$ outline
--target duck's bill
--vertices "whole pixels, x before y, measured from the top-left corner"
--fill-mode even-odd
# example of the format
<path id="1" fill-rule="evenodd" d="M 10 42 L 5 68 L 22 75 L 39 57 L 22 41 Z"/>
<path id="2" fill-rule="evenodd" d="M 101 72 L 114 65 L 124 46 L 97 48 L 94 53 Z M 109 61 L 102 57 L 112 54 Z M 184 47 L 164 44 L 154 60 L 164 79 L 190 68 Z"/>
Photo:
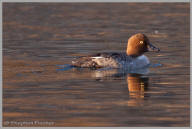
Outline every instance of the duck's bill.
<path id="1" fill-rule="evenodd" d="M 151 52 L 149 51 L 154 51 L 159 52 L 160 50 L 160 49 L 156 47 L 150 43 L 148 45 L 150 46 L 147 48 L 151 49 L 147 51 Z"/>

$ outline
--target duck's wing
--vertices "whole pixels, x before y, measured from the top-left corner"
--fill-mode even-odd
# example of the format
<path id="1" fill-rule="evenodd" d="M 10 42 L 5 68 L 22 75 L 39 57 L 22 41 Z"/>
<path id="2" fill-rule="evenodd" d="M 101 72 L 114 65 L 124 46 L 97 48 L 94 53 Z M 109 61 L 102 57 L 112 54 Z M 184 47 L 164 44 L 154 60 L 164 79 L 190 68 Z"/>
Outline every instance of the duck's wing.
<path id="1" fill-rule="evenodd" d="M 123 60 L 121 59 L 126 58 L 126 53 L 121 53 L 107 52 L 103 52 L 105 53 L 100 53 L 94 54 L 87 56 L 81 57 L 74 61 L 72 61 L 72 65 L 76 67 L 83 67 L 96 68 L 109 67 L 107 66 L 112 67 L 118 67 L 118 65 L 119 65 L 117 61 L 119 60 Z"/>
<path id="2" fill-rule="evenodd" d="M 84 68 L 82 67 L 87 68 L 99 68 L 100 67 L 91 57 L 87 56 L 83 57 L 81 57 L 77 59 L 74 61 L 72 61 L 72 66 L 79 67 L 81 67 Z"/>
<path id="3" fill-rule="evenodd" d="M 91 55 L 88 56 L 91 57 L 99 57 L 108 58 L 112 58 L 116 59 L 117 58 L 122 60 L 126 58 L 127 58 L 127 54 L 124 52 L 102 52 L 104 53 L 99 53 Z"/>

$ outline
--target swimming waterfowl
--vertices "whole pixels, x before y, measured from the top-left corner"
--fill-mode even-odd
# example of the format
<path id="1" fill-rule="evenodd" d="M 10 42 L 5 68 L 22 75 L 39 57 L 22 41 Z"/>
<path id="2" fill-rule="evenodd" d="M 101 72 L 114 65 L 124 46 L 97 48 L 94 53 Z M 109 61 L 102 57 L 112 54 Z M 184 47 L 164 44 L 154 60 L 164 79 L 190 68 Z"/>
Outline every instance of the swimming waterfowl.
<path id="1" fill-rule="evenodd" d="M 107 67 L 114 68 L 119 68 L 126 67 L 135 69 L 140 68 L 141 68 L 150 64 L 150 62 L 148 58 L 144 55 L 143 56 L 144 53 L 149 51 L 149 48 L 153 50 L 154 51 L 160 51 L 160 49 L 151 44 L 147 36 L 143 34 L 139 33 L 132 36 L 128 39 L 127 48 L 126 52 L 109 52 L 99 53 L 82 57 L 81 57 L 74 61 L 72 61 L 72 66 L 76 67 L 87 68 L 103 68 Z"/>

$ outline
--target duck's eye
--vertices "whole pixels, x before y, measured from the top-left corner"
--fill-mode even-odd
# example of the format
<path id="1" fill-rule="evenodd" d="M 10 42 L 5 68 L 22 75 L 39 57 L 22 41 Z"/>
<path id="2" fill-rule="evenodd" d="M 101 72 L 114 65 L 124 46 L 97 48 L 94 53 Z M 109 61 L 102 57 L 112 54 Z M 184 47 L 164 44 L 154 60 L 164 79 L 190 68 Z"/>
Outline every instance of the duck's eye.
<path id="1" fill-rule="evenodd" d="M 138 42 L 141 44 L 143 44 L 143 41 Z"/>

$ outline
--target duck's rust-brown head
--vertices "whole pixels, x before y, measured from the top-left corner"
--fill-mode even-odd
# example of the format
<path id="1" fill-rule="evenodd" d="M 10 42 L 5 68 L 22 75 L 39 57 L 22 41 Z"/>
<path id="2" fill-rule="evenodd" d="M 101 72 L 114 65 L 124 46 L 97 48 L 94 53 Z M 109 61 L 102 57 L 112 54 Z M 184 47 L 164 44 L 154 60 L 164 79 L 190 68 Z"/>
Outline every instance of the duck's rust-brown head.
<path id="1" fill-rule="evenodd" d="M 136 34 L 132 36 L 128 39 L 127 49 L 126 54 L 127 52 L 127 55 L 135 57 L 142 55 L 144 52 L 148 52 L 149 51 L 149 47 L 152 51 L 158 51 L 156 52 L 160 51 L 160 49 L 152 45 L 146 35 L 139 33 L 137 34 Z"/>

